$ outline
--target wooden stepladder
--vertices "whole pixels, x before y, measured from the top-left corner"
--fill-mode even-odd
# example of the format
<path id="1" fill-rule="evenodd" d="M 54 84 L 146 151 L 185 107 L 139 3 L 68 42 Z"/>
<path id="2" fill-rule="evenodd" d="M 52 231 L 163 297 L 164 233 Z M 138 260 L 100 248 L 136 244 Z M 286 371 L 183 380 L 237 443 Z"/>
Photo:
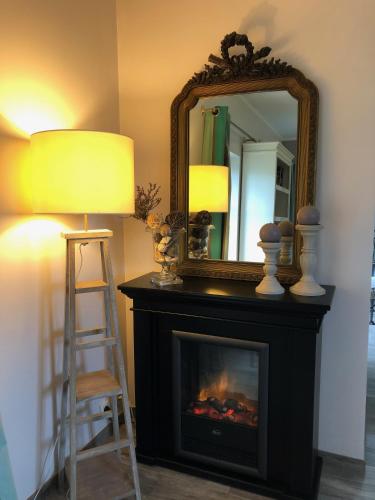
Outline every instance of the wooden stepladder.
<path id="1" fill-rule="evenodd" d="M 61 424 L 58 459 L 60 489 L 64 487 L 64 473 L 67 425 L 69 425 L 70 457 L 69 472 L 70 500 L 77 500 L 77 462 L 103 454 L 116 451 L 119 459 L 122 448 L 128 448 L 129 452 L 134 488 L 121 497 L 128 498 L 134 496 L 137 500 L 141 498 L 126 380 L 124 361 L 119 328 L 114 285 L 109 250 L 109 239 L 114 234 L 108 230 L 98 230 L 67 233 L 61 235 L 67 240 L 64 348 L 63 363 L 63 382 L 61 412 Z M 105 326 L 92 329 L 76 330 L 76 294 L 103 291 L 105 307 Z M 76 244 L 99 243 L 102 267 L 102 280 L 86 282 L 76 282 L 75 259 Z M 78 425 L 107 418 L 113 418 L 114 442 L 81 451 L 77 450 L 76 430 Z M 77 374 L 76 355 L 78 351 L 105 346 L 108 356 L 108 370 L 103 370 L 81 374 Z M 105 397 L 111 398 L 111 410 L 85 416 L 77 417 L 77 407 L 78 403 Z M 121 440 L 118 418 L 117 396 L 122 397 L 127 437 Z M 70 416 L 67 415 L 69 393 Z"/>

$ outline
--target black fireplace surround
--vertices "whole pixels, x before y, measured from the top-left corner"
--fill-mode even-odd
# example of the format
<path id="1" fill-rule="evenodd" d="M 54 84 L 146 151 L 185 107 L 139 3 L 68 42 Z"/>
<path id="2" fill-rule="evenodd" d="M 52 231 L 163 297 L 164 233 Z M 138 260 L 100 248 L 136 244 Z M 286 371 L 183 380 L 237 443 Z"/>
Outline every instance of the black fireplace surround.
<path id="1" fill-rule="evenodd" d="M 137 457 L 142 462 L 161 465 L 249 490 L 272 498 L 295 499 L 314 499 L 317 495 L 321 465 L 317 450 L 321 325 L 324 314 L 330 309 L 334 288 L 326 286 L 327 295 L 320 297 L 300 297 L 287 292 L 281 296 L 263 296 L 255 293 L 255 283 L 220 279 L 185 277 L 183 285 L 159 288 L 151 284 L 149 274 L 118 286 L 121 291 L 134 300 L 135 367 L 137 433 Z"/>

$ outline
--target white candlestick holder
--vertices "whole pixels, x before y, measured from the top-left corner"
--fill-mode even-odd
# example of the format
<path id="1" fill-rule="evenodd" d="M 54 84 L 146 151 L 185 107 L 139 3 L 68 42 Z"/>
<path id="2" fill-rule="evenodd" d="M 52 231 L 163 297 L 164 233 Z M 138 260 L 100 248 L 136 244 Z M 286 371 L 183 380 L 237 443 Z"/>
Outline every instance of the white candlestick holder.
<path id="1" fill-rule="evenodd" d="M 264 267 L 263 268 L 265 275 L 261 282 L 255 289 L 257 293 L 274 295 L 284 293 L 284 288 L 280 284 L 275 276 L 277 269 L 277 260 L 281 245 L 280 242 L 264 242 L 260 241 L 257 245 L 262 248 L 265 255 Z"/>
<path id="2" fill-rule="evenodd" d="M 279 263 L 283 265 L 288 265 L 292 263 L 292 256 L 293 240 L 293 236 L 282 236 L 281 239 L 281 245 Z"/>
<path id="3" fill-rule="evenodd" d="M 317 296 L 326 294 L 326 290 L 317 283 L 314 278 L 317 262 L 317 242 L 319 231 L 324 227 L 321 225 L 300 225 L 296 225 L 296 230 L 300 231 L 303 238 L 303 246 L 300 257 L 300 263 L 302 271 L 302 277 L 297 283 L 290 288 L 290 292 L 298 295 L 309 296 Z"/>

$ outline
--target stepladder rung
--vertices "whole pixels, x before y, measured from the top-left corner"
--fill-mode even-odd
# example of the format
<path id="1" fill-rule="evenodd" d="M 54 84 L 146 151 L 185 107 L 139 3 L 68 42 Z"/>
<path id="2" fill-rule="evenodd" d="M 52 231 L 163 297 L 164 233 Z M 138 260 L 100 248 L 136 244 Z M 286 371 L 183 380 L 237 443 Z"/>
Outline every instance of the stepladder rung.
<path id="1" fill-rule="evenodd" d="M 102 280 L 94 280 L 92 281 L 87 281 L 77 282 L 75 285 L 75 293 L 77 294 L 82 293 L 86 293 L 102 291 L 106 290 L 108 287 L 108 283 Z"/>
<path id="2" fill-rule="evenodd" d="M 98 335 L 105 335 L 106 333 L 106 328 L 104 327 L 96 327 L 98 328 L 86 329 L 79 329 L 75 331 L 75 336 L 78 338 L 87 336 Z"/>
<path id="3" fill-rule="evenodd" d="M 92 340 L 79 340 L 76 344 L 77 350 L 81 350 L 86 349 L 101 347 L 109 347 L 117 344 L 118 341 L 116 337 L 107 337 L 105 338 L 98 339 Z"/>
<path id="4" fill-rule="evenodd" d="M 131 445 L 131 441 L 128 439 L 121 439 L 121 440 L 94 447 L 89 449 L 77 452 L 77 461 L 80 461 L 91 458 L 120 449 L 128 447 Z"/>
<path id="5" fill-rule="evenodd" d="M 79 424 L 83 424 L 95 421 L 97 421 L 105 419 L 113 418 L 113 414 L 112 410 L 104 410 L 106 411 L 100 412 L 78 417 L 76 423 Z"/>
<path id="6" fill-rule="evenodd" d="M 76 383 L 76 399 L 79 401 L 90 399 L 95 399 L 107 396 L 116 396 L 122 393 L 120 385 L 113 375 L 107 370 L 101 370 L 78 375 Z"/>

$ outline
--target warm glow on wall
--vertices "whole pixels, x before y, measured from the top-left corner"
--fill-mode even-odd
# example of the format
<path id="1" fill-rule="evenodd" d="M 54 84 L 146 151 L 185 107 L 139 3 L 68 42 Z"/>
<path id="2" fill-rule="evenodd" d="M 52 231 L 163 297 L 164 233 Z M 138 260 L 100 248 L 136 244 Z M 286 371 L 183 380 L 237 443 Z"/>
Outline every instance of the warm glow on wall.
<path id="1" fill-rule="evenodd" d="M 29 214 L 32 212 L 31 207 L 31 202 L 29 148 L 29 141 L 24 139 L 5 137 L 0 137 L 0 214 Z"/>
<path id="2" fill-rule="evenodd" d="M 3 262 L 7 262 L 10 260 L 17 261 L 26 260 L 38 261 L 58 255 L 62 257 L 66 248 L 62 242 L 60 234 L 69 229 L 66 225 L 51 218 L 41 218 L 33 216 L 20 219 L 15 224 L 11 224 L 9 228 L 2 231 L 0 235 L 0 256 Z"/>
<path id="3" fill-rule="evenodd" d="M 211 212 L 225 213 L 228 212 L 229 182 L 229 168 L 225 166 L 207 165 L 190 165 L 189 170 L 189 212 L 197 212 L 203 210 L 207 210 Z"/>
<path id="4" fill-rule="evenodd" d="M 74 115 L 72 111 L 58 93 L 54 90 L 52 85 L 47 85 L 35 80 L 31 80 L 27 78 L 13 78 L 6 80 L 0 80 L 0 114 L 15 127 L 15 131 L 24 137 L 28 136 L 35 132 L 42 130 L 62 128 L 69 128 L 74 126 Z"/>
<path id="5" fill-rule="evenodd" d="M 54 130 L 34 134 L 31 138 L 31 151 L 33 206 L 34 213 L 66 213 L 87 214 L 91 213 L 124 214 L 134 213 L 134 173 L 133 140 L 123 135 L 102 132 L 71 130 Z"/>

